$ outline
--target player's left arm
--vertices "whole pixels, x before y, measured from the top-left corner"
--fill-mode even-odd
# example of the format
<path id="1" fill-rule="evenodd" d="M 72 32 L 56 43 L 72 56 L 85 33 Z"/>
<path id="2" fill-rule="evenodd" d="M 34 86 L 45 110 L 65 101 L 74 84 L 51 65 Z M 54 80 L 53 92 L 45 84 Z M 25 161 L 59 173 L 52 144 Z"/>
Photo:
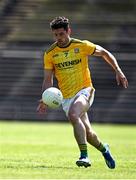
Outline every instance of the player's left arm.
<path id="1" fill-rule="evenodd" d="M 96 47 L 95 51 L 93 55 L 96 56 L 101 56 L 114 70 L 116 74 L 116 80 L 118 85 L 122 84 L 124 88 L 127 88 L 128 86 L 128 82 L 126 77 L 119 66 L 117 61 L 115 57 L 108 51 L 102 47 L 98 45 L 96 45 Z"/>

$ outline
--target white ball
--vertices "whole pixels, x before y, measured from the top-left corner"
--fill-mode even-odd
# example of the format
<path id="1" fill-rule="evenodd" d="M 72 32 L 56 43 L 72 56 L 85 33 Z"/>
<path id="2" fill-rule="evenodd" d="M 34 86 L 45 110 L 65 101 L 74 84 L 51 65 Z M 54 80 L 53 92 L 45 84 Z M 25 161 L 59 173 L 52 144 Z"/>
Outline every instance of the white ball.
<path id="1" fill-rule="evenodd" d="M 47 89 L 42 93 L 42 99 L 43 103 L 44 103 L 51 108 L 56 109 L 54 108 L 58 108 L 61 104 L 63 99 L 63 96 L 61 92 L 58 88 L 52 87 L 51 87 Z"/>

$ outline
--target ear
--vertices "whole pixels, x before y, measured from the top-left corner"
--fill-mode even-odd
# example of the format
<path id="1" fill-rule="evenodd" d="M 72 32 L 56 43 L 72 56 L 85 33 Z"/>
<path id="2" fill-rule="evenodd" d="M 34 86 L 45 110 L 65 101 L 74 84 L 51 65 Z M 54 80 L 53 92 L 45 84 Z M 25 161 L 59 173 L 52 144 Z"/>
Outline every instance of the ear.
<path id="1" fill-rule="evenodd" d="M 71 28 L 68 28 L 68 33 L 70 36 L 71 32 Z"/>

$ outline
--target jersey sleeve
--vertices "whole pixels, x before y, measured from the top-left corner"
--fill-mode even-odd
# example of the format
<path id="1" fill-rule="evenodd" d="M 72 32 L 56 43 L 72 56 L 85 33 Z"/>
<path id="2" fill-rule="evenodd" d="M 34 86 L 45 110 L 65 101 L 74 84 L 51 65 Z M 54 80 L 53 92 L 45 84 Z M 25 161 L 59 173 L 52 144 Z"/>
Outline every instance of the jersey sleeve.
<path id="1" fill-rule="evenodd" d="M 85 40 L 84 42 L 85 44 L 84 48 L 85 52 L 87 55 L 91 55 L 95 52 L 96 46 L 95 44 L 89 41 Z"/>
<path id="2" fill-rule="evenodd" d="M 53 69 L 53 66 L 52 59 L 49 54 L 48 55 L 45 51 L 44 56 L 44 69 Z"/>

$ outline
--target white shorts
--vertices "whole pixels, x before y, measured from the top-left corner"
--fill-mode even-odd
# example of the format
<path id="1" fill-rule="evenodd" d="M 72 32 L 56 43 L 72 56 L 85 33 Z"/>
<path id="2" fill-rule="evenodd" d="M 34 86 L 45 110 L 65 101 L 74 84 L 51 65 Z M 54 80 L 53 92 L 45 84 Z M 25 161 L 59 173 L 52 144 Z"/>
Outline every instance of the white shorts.
<path id="1" fill-rule="evenodd" d="M 75 98 L 79 96 L 83 96 L 88 102 L 89 107 L 92 105 L 94 98 L 95 89 L 91 87 L 86 87 L 88 88 L 85 88 L 79 91 L 76 95 L 71 98 L 65 99 L 63 99 L 62 104 L 63 110 L 65 111 L 66 115 L 67 117 L 68 115 L 68 113 L 71 105 Z"/>

